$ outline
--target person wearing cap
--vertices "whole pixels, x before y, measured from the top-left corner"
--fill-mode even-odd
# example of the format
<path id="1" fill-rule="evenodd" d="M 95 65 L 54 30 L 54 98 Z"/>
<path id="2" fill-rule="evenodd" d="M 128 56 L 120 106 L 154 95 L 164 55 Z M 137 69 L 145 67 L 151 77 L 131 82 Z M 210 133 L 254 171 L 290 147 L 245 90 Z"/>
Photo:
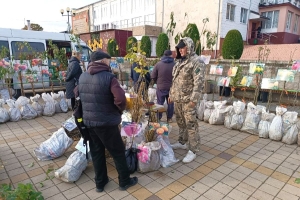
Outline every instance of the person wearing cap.
<path id="1" fill-rule="evenodd" d="M 186 37 L 182 38 L 176 47 L 177 54 L 176 59 L 177 57 L 176 63 L 173 69 L 173 79 L 172 86 L 170 90 L 169 102 L 175 102 L 174 108 L 176 115 L 176 121 L 178 125 L 179 129 L 179 135 L 178 142 L 172 145 L 172 149 L 188 149 L 188 152 L 183 160 L 184 163 L 188 163 L 192 161 L 196 158 L 196 154 L 200 149 L 200 136 L 198 130 L 198 125 L 196 117 L 196 105 L 199 99 L 203 89 L 204 83 L 204 77 L 205 65 L 199 56 L 195 54 L 193 39 Z"/>
<path id="2" fill-rule="evenodd" d="M 82 69 L 80 65 L 81 53 L 79 52 L 73 51 L 72 53 L 72 57 L 70 58 L 67 70 L 66 77 L 66 86 L 65 84 L 66 90 L 66 98 L 71 100 L 71 106 L 73 110 L 75 103 L 75 96 L 73 91 L 77 84 L 80 76 L 82 73 Z"/>
<path id="3" fill-rule="evenodd" d="M 105 186 L 109 181 L 106 164 L 105 152 L 105 148 L 107 149 L 114 160 L 117 172 L 118 172 L 119 186 L 119 190 L 126 190 L 137 183 L 138 181 L 137 177 L 130 178 L 130 174 L 125 156 L 125 147 L 121 137 L 118 125 L 121 123 L 121 116 L 126 106 L 126 99 L 124 90 L 120 86 L 119 82 L 112 73 L 109 65 L 111 56 L 101 51 L 96 51 L 91 54 L 91 62 L 89 65 L 88 70 L 81 75 L 79 80 L 78 91 L 82 106 L 83 117 L 83 123 L 87 128 L 90 136 L 89 145 L 95 172 L 96 192 L 102 192 Z"/>
<path id="4" fill-rule="evenodd" d="M 168 101 L 169 94 L 172 83 L 172 74 L 173 68 L 175 64 L 174 62 L 174 58 L 172 56 L 172 51 L 168 50 L 165 50 L 163 56 L 159 62 L 155 65 L 151 75 L 151 77 L 157 85 L 156 93 L 157 95 L 157 103 L 161 105 L 163 105 L 165 101 L 169 102 Z M 168 103 L 167 116 L 167 120 L 169 124 L 170 122 L 171 124 L 174 111 L 174 103 Z M 162 113 L 159 113 L 159 121 L 162 117 Z"/>

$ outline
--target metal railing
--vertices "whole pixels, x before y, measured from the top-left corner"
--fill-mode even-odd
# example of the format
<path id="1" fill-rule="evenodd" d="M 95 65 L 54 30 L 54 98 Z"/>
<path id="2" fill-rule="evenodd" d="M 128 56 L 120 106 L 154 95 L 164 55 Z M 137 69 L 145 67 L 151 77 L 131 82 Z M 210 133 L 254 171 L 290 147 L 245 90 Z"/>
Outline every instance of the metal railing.
<path id="1" fill-rule="evenodd" d="M 251 36 L 250 39 L 257 39 L 263 41 L 267 41 L 268 44 L 272 43 L 271 42 L 272 37 L 277 38 L 277 36 L 269 33 L 264 33 L 257 31 L 252 31 L 250 32 Z M 252 36 L 254 33 L 254 37 Z"/>

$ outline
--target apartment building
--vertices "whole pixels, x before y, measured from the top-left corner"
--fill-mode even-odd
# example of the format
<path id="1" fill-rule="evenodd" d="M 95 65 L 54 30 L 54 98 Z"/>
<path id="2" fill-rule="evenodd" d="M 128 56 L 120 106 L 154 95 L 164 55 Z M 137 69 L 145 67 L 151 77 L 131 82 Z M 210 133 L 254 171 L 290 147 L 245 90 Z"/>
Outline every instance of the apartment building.
<path id="1" fill-rule="evenodd" d="M 155 48 L 158 35 L 161 33 L 161 25 L 156 22 L 156 0 L 101 0 L 94 3 L 74 10 L 76 14 L 73 18 L 73 31 L 78 34 L 108 30 L 115 29 L 130 30 L 135 37 L 140 40 L 142 36 L 147 35 L 150 37 L 152 44 L 152 56 L 155 56 Z"/>
<path id="2" fill-rule="evenodd" d="M 271 44 L 275 44 L 298 43 L 300 31 L 299 28 L 300 4 L 300 0 L 212 0 L 208 1 L 202 0 L 185 0 L 180 2 L 172 0 L 102 0 L 95 3 L 75 10 L 77 14 L 73 19 L 73 31 L 84 29 L 85 32 L 99 31 L 109 29 L 117 29 L 132 30 L 132 35 L 140 39 L 144 35 L 150 36 L 152 43 L 152 56 L 155 56 L 155 51 L 156 39 L 160 32 L 167 32 L 167 25 L 170 21 L 170 15 L 173 11 L 176 24 L 173 36 L 170 41 L 172 51 L 175 46 L 174 36 L 179 32 L 183 32 L 188 23 L 195 23 L 201 33 L 204 29 L 202 20 L 207 17 L 210 21 L 206 24 L 205 29 L 218 34 L 217 44 L 213 47 L 213 51 L 206 49 L 205 53 L 210 54 L 215 57 L 219 54 L 224 39 L 229 30 L 236 29 L 240 31 L 245 42 L 252 45 L 257 44 L 263 44 L 266 40 Z M 206 46 L 206 38 L 202 37 L 200 42 Z M 89 25 L 81 25 L 85 23 Z M 87 27 L 90 28 L 86 31 Z"/>

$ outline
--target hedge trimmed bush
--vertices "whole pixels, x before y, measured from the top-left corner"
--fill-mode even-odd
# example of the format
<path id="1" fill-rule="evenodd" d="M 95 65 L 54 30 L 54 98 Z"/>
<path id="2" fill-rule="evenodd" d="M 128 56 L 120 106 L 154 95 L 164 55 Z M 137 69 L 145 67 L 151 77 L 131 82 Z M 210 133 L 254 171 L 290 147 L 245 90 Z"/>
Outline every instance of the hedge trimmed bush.
<path id="1" fill-rule="evenodd" d="M 146 57 L 150 57 L 151 55 L 151 41 L 149 36 L 143 36 L 141 40 L 141 44 L 140 48 L 141 52 L 145 52 L 146 53 Z"/>
<path id="2" fill-rule="evenodd" d="M 167 35 L 168 34 L 162 33 L 160 34 L 159 34 L 156 45 L 156 56 L 158 57 L 162 57 L 165 50 L 167 50 L 169 46 L 169 39 Z"/>
<path id="3" fill-rule="evenodd" d="M 107 50 L 108 54 L 112 57 L 115 57 L 119 55 L 118 46 L 116 39 L 109 39 L 108 42 Z"/>
<path id="4" fill-rule="evenodd" d="M 243 39 L 241 34 L 238 30 L 234 29 L 228 32 L 225 37 L 222 48 L 222 55 L 224 59 L 240 59 L 241 55 L 242 55 L 244 46 Z"/>
<path id="5" fill-rule="evenodd" d="M 127 38 L 126 47 L 126 52 L 129 53 L 130 53 L 130 49 L 131 49 L 134 43 L 135 43 L 135 46 L 137 46 L 137 39 L 134 37 L 132 36 Z"/>
<path id="6" fill-rule="evenodd" d="M 200 51 L 201 47 L 200 42 L 200 36 L 199 31 L 196 24 L 192 23 L 189 23 L 186 28 L 182 34 L 183 37 L 189 37 L 193 40 L 195 48 L 195 52 L 198 54 L 202 53 Z"/>

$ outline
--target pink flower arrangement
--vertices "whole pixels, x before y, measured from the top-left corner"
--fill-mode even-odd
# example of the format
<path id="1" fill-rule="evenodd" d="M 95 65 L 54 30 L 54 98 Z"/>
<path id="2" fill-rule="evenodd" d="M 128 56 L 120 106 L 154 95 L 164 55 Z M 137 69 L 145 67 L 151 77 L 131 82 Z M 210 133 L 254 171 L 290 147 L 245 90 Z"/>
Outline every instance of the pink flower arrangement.
<path id="1" fill-rule="evenodd" d="M 299 70 L 300 68 L 300 62 L 295 62 L 292 66 L 292 70 Z"/>
<path id="2" fill-rule="evenodd" d="M 14 71 L 18 72 L 19 71 L 23 71 L 27 69 L 27 66 L 23 64 L 15 63 L 14 66 Z"/>
<path id="3" fill-rule="evenodd" d="M 6 68 L 9 67 L 10 63 L 9 65 L 9 62 L 8 62 L 3 59 L 1 60 L 0 61 L 0 67 Z"/>
<path id="4" fill-rule="evenodd" d="M 27 82 L 32 83 L 35 81 L 39 81 L 38 80 L 37 76 L 35 76 L 32 74 L 28 75 L 25 76 L 25 77 L 27 81 Z"/>
<path id="5" fill-rule="evenodd" d="M 32 59 L 32 63 L 31 61 L 32 66 L 37 66 L 42 64 L 42 60 L 40 59 Z"/>
<path id="6" fill-rule="evenodd" d="M 138 145 L 138 148 L 139 152 L 137 154 L 138 160 L 142 162 L 142 163 L 146 163 L 149 162 L 150 158 L 151 151 L 150 151 L 149 147 L 141 145 Z"/>

